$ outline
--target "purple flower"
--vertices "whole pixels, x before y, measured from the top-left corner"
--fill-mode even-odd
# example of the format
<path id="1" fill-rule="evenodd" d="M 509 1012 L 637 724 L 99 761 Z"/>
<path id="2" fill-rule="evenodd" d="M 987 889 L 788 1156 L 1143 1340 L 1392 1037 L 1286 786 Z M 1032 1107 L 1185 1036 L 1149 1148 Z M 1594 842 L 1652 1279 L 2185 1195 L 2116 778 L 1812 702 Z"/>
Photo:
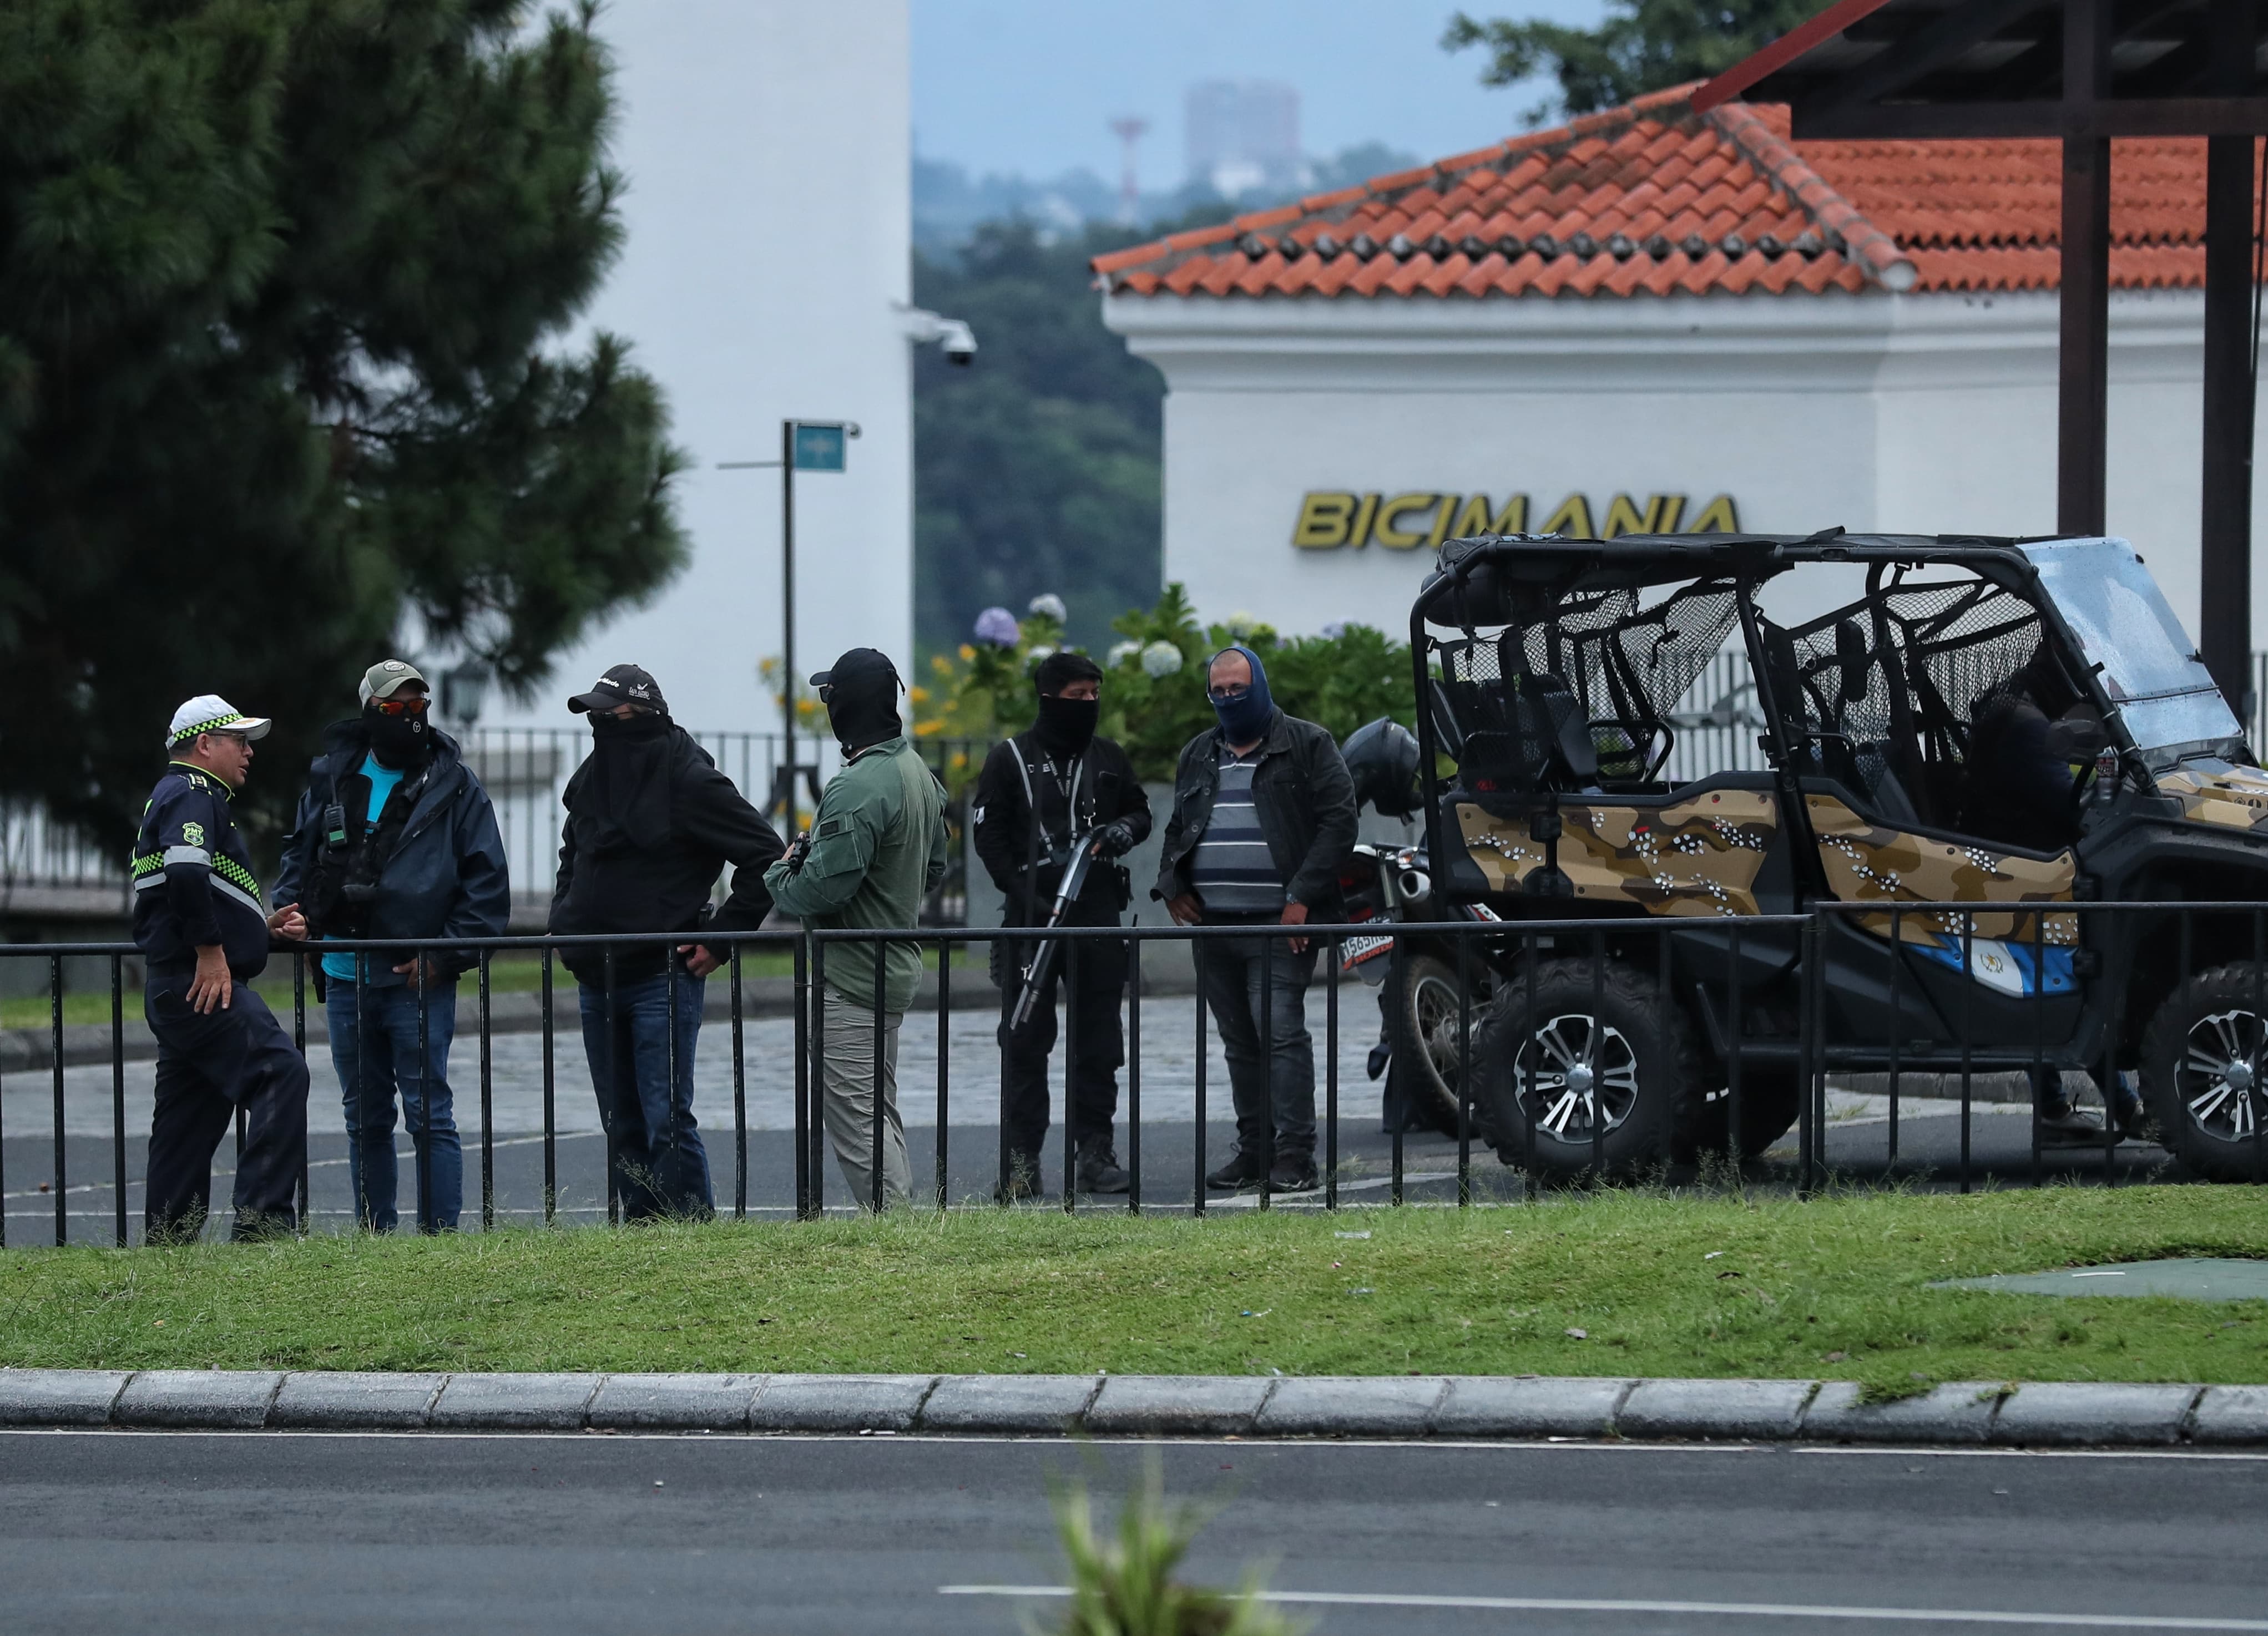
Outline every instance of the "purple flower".
<path id="1" fill-rule="evenodd" d="M 976 620 L 973 634 L 976 641 L 1004 648 L 1012 648 L 1020 640 L 1020 630 L 1018 621 L 1005 608 L 995 605 L 983 610 Z"/>

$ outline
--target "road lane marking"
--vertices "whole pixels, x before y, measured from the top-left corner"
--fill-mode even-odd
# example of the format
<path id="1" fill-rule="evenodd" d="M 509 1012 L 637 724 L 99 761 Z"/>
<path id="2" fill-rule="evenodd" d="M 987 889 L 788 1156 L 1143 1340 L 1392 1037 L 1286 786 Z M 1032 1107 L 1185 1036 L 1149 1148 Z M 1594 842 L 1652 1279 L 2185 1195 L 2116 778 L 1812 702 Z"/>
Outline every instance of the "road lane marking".
<path id="1" fill-rule="evenodd" d="M 1288 1606 L 1347 1606 L 1516 1611 L 1544 1611 L 2204 1632 L 2268 1632 L 2268 1619 L 2024 1611 L 1624 1599 L 1593 1599 L 1381 1593 L 1262 1591 L 1260 1601 Z M 1058 1586 L 944 1585 L 939 1595 L 1064 1599 L 1071 1594 L 1070 1588 Z"/>

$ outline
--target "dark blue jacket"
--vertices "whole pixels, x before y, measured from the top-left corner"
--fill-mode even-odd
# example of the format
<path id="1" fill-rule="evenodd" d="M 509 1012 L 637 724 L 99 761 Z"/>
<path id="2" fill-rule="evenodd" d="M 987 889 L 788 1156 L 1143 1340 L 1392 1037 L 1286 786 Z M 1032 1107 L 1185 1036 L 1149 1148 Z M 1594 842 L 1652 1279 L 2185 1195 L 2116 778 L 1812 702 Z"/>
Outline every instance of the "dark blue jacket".
<path id="1" fill-rule="evenodd" d="M 219 945 L 236 980 L 248 980 L 264 969 L 270 946 L 266 915 L 248 849 L 232 818 L 232 792 L 222 779 L 193 765 L 173 762 L 146 803 L 129 867 L 135 891 L 134 938 L 152 969 L 192 969 L 198 947 Z"/>
<path id="2" fill-rule="evenodd" d="M 512 906 L 506 855 L 490 796 L 451 737 L 435 730 L 431 765 L 400 836 L 378 879 L 368 934 L 372 938 L 455 938 L 498 936 L 506 931 Z M 339 781 L 359 773 L 368 752 L 367 732 L 359 717 L 335 723 L 327 730 L 324 752 L 313 762 L 292 833 L 286 839 L 273 902 L 296 904 L 313 870 L 323 840 L 323 810 L 336 800 Z M 436 951 L 433 957 L 446 973 L 455 977 L 477 964 L 477 951 Z M 407 957 L 370 961 L 370 986 L 391 986 L 404 981 L 390 969 Z"/>

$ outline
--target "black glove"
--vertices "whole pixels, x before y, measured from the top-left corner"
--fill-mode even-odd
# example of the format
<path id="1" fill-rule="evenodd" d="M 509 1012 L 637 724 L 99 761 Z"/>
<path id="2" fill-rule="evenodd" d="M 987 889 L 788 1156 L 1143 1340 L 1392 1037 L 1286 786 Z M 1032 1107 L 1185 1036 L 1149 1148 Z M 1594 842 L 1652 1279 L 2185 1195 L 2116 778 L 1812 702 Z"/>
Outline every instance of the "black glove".
<path id="1" fill-rule="evenodd" d="M 1122 819 L 1095 831 L 1094 841 L 1098 854 L 1101 858 L 1115 859 L 1131 850 L 1137 843 L 1130 825 Z"/>

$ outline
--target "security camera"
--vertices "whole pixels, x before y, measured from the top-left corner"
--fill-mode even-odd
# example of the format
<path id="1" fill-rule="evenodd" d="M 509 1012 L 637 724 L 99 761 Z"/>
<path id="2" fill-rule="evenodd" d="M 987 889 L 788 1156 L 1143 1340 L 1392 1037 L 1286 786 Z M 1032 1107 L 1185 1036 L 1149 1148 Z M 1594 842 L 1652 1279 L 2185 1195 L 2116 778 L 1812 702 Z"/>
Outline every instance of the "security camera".
<path id="1" fill-rule="evenodd" d="M 953 365 L 966 366 L 971 363 L 978 347 L 971 327 L 963 320 L 946 318 L 927 310 L 908 307 L 900 307 L 906 338 L 916 344 L 937 343 Z"/>

